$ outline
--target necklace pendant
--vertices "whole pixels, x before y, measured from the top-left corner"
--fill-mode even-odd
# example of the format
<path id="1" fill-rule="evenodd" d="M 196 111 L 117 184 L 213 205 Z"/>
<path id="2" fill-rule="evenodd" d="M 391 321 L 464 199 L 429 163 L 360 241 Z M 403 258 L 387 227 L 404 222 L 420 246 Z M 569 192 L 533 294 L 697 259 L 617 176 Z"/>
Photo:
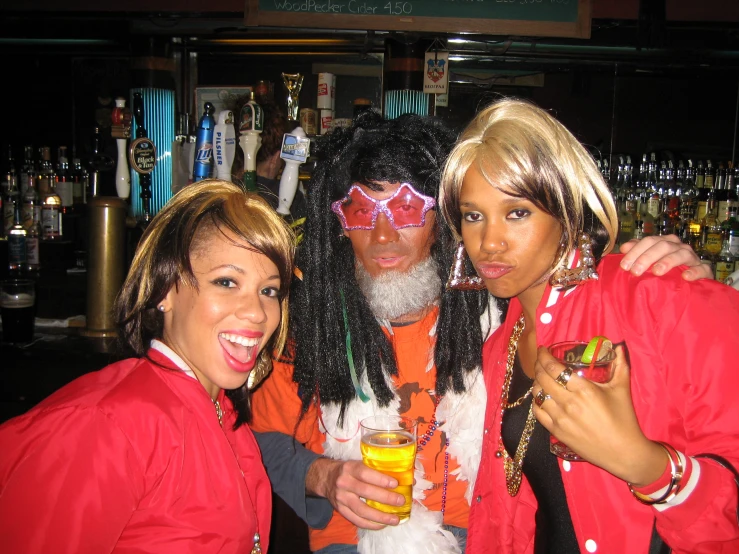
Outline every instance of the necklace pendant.
<path id="1" fill-rule="evenodd" d="M 251 551 L 251 554 L 263 554 L 262 547 L 261 549 L 260 537 L 259 533 L 255 533 L 254 538 L 254 545 Z"/>
<path id="2" fill-rule="evenodd" d="M 522 480 L 522 471 L 519 465 L 514 460 L 507 456 L 504 463 L 504 467 L 507 489 L 510 496 L 515 496 L 518 494 Z"/>

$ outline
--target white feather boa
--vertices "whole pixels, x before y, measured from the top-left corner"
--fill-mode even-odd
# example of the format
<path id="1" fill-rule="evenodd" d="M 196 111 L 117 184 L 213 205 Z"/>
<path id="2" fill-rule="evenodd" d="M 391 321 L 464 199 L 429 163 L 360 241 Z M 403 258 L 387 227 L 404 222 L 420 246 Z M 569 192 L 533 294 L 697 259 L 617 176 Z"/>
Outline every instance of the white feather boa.
<path id="1" fill-rule="evenodd" d="M 454 536 L 443 528 L 442 513 L 429 511 L 421 502 L 425 499 L 425 492 L 432 484 L 426 479 L 420 453 L 416 458 L 415 477 L 416 481 L 413 490 L 414 505 L 409 520 L 398 526 L 390 526 L 378 531 L 358 530 L 358 553 L 365 554 L 459 554 L 461 551 Z M 459 394 L 449 391 L 439 403 L 436 413 L 437 420 L 444 422 L 439 428 L 449 439 L 448 453 L 457 460 L 459 466 L 453 473 L 458 480 L 466 480 L 468 484 L 465 499 L 470 503 L 481 455 L 485 408 L 487 399 L 482 372 L 478 370 L 468 373 L 465 378 L 466 392 Z M 379 406 L 367 381 L 364 373 L 359 384 L 371 399 L 365 404 L 357 397 L 347 407 L 342 428 L 337 427 L 340 405 L 322 405 L 321 431 L 325 433 L 324 455 L 335 459 L 348 460 L 361 460 L 359 422 L 366 417 L 377 415 L 398 415 L 400 401 L 396 393 L 387 407 Z M 492 298 L 488 308 L 481 319 L 483 337 L 487 337 L 499 324 L 500 314 Z M 386 375 L 385 379 L 390 389 L 396 391 L 392 379 Z"/>

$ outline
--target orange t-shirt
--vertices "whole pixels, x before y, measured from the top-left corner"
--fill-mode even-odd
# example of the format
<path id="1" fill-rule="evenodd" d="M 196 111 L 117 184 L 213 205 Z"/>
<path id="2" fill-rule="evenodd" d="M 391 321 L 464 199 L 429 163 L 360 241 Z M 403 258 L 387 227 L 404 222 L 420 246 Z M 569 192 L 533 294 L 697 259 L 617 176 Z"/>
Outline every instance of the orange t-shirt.
<path id="1" fill-rule="evenodd" d="M 428 334 L 436 322 L 438 310 L 435 310 L 421 321 L 403 326 L 393 327 L 393 333 L 390 337 L 396 356 L 398 376 L 393 380 L 400 400 L 400 414 L 417 420 L 419 440 L 427 431 L 434 415 L 435 403 L 429 392 L 434 390 L 436 374 L 434 365 L 427 371 L 432 358 L 435 339 Z M 298 425 L 301 404 L 297 392 L 297 384 L 292 381 L 293 365 L 275 361 L 273 372 L 252 395 L 253 422 L 249 425 L 254 431 L 263 432 L 276 431 L 295 436 L 297 440 L 314 452 L 323 453 L 324 434 L 319 431 L 316 405 L 312 405 Z M 424 505 L 433 511 L 441 510 L 445 454 L 445 437 L 438 429 L 417 456 L 422 460 L 427 479 L 433 483 L 432 488 L 425 491 Z M 457 481 L 452 472 L 459 466 L 455 458 L 450 457 L 444 523 L 464 528 L 468 526 L 469 507 L 464 497 L 467 481 Z M 322 530 L 310 529 L 310 549 L 315 551 L 332 544 L 357 544 L 356 527 L 335 511 L 327 527 Z"/>

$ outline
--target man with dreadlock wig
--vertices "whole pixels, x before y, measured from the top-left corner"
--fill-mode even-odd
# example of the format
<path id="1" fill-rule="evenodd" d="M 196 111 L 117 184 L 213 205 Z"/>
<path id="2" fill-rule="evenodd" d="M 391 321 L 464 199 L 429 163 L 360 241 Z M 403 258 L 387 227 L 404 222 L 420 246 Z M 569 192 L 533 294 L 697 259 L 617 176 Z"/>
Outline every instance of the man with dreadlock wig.
<path id="1" fill-rule="evenodd" d="M 482 340 L 499 324 L 499 311 L 493 298 L 483 291 L 443 291 L 456 246 L 434 208 L 443 164 L 455 140 L 454 134 L 433 119 L 410 115 L 387 121 L 374 111 L 360 114 L 350 129 L 338 129 L 320 143 L 320 160 L 309 188 L 307 226 L 297 262 L 303 281 L 296 280 L 291 293 L 292 359 L 276 360 L 273 373 L 253 395 L 254 430 L 294 435 L 298 442 L 323 455 L 309 467 L 305 481 L 306 493 L 328 498 L 336 511 L 325 529 L 310 529 L 311 550 L 322 553 L 458 553 L 464 550 L 469 507 L 481 450 L 486 395 L 480 370 Z M 395 480 L 361 464 L 359 420 L 378 414 L 401 415 L 418 420 L 419 442 L 411 518 L 399 526 L 397 516 L 380 512 L 361 501 L 365 499 L 402 506 L 404 497 L 387 489 L 397 486 Z M 652 240 L 633 250 L 652 251 L 639 261 L 649 264 L 668 250 Z M 662 259 L 670 267 L 686 259 L 687 255 Z M 268 462 L 268 474 L 278 475 Z"/>

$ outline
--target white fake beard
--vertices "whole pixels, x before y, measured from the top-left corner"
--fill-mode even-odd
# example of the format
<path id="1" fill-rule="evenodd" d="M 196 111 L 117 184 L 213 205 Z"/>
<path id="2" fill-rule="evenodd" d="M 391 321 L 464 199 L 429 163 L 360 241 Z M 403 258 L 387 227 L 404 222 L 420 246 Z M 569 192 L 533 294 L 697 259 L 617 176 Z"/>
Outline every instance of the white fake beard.
<path id="1" fill-rule="evenodd" d="M 372 277 L 366 270 L 359 260 L 356 266 L 356 276 L 359 286 L 368 302 L 373 313 L 378 318 L 393 322 L 403 316 L 420 312 L 436 302 L 440 296 L 442 282 L 438 274 L 438 266 L 435 260 L 430 256 L 425 260 L 418 263 L 406 272 L 395 270 L 387 271 L 376 277 Z"/>

